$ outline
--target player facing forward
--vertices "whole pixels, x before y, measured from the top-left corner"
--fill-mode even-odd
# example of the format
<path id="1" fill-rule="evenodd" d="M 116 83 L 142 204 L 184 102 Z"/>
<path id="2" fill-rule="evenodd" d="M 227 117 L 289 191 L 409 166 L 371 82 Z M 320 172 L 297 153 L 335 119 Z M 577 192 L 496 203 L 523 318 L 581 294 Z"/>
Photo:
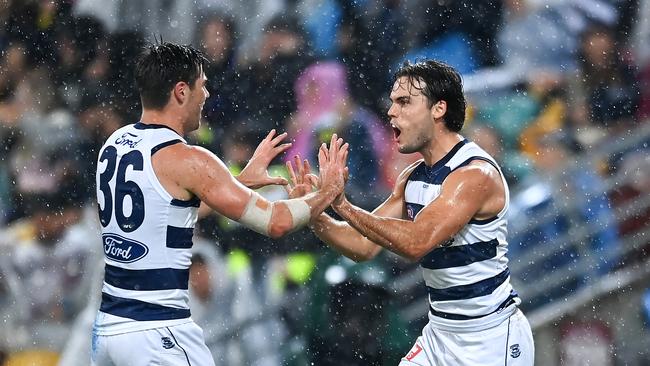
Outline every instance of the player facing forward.
<path id="1" fill-rule="evenodd" d="M 510 365 L 533 366 L 534 346 L 531 330 L 527 320 L 518 307 L 520 299 L 510 284 L 510 273 L 507 265 L 506 214 L 509 204 L 508 186 L 496 161 L 482 149 L 459 134 L 465 120 L 465 102 L 460 75 L 450 67 L 434 60 L 412 64 L 406 64 L 397 72 L 390 96 L 391 104 L 388 115 L 400 153 L 420 153 L 423 158 L 405 169 L 399 177 L 389 198 L 371 213 L 349 203 L 342 193 L 331 206 L 347 222 L 339 222 L 324 213 L 311 222 L 311 228 L 324 242 L 349 258 L 358 261 L 372 259 L 383 247 L 420 264 L 428 292 L 429 308 L 429 322 L 411 350 L 402 360 L 400 365 Z M 318 185 L 317 179 L 307 174 L 310 167 L 297 158 L 298 172 L 289 164 L 293 185 L 290 196 L 298 196 L 309 191 L 311 183 Z"/>
<path id="2" fill-rule="evenodd" d="M 321 190 L 301 198 L 270 202 L 250 189 L 270 184 L 283 184 L 282 179 L 272 178 L 267 173 L 268 164 L 279 153 L 287 149 L 289 144 L 280 144 L 286 135 L 275 136 L 274 130 L 261 142 L 248 165 L 238 177 L 233 177 L 223 162 L 209 151 L 199 147 L 188 145 L 182 136 L 198 128 L 203 104 L 209 95 L 205 87 L 206 77 L 203 71 L 204 59 L 199 52 L 188 46 L 165 43 L 146 47 L 136 64 L 136 80 L 143 108 L 141 121 L 121 128 L 112 134 L 100 150 L 96 177 L 99 212 L 105 256 L 105 274 L 102 292 L 102 300 L 93 331 L 92 365 L 213 365 L 213 359 L 205 344 L 201 329 L 191 320 L 188 305 L 188 281 L 193 231 L 201 201 L 221 214 L 265 235 L 276 238 L 307 224 L 312 216 L 318 215 L 343 191 L 347 145 L 334 136 L 329 148 L 323 147 L 319 154 Z"/>

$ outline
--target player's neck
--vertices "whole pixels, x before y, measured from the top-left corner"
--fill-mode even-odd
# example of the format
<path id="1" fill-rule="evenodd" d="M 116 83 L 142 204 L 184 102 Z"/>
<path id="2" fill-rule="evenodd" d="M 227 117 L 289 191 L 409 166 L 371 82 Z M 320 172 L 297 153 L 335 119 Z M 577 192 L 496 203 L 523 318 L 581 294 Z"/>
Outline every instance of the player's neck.
<path id="1" fill-rule="evenodd" d="M 183 121 L 181 117 L 165 109 L 161 110 L 143 109 L 141 120 L 142 124 L 157 124 L 166 126 L 172 129 L 177 132 L 180 136 L 184 136 L 185 132 L 183 125 Z"/>
<path id="2" fill-rule="evenodd" d="M 429 146 L 426 150 L 421 153 L 427 166 L 431 166 L 441 159 L 451 151 L 455 145 L 459 142 L 463 140 L 463 138 L 459 133 L 452 132 L 439 133 L 435 140 L 432 140 Z"/>

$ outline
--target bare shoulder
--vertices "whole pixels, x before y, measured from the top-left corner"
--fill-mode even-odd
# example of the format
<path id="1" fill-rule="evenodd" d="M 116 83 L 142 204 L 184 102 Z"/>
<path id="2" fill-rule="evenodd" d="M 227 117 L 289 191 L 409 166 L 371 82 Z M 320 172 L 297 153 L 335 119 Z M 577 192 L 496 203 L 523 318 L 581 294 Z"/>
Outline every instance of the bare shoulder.
<path id="1" fill-rule="evenodd" d="M 460 169 L 476 177 L 476 179 L 484 179 L 498 184 L 502 184 L 501 178 L 501 174 L 497 168 L 491 163 L 484 160 L 477 159 L 470 162 L 467 166 Z"/>
<path id="2" fill-rule="evenodd" d="M 477 159 L 462 167 L 457 169 L 450 174 L 448 179 L 444 182 L 448 181 L 457 183 L 461 182 L 472 185 L 479 184 L 501 183 L 501 177 L 500 173 L 494 165 L 486 161 Z"/>
<path id="3" fill-rule="evenodd" d="M 211 152 L 203 147 L 190 145 L 183 143 L 178 143 L 164 148 L 158 151 L 152 158 L 152 162 L 157 171 L 160 166 L 161 170 L 168 171 L 173 174 L 183 174 L 215 162 L 220 160 Z"/>
<path id="4" fill-rule="evenodd" d="M 152 159 L 152 164 L 155 172 L 158 178 L 165 188 L 177 198 L 185 197 L 189 194 L 199 194 L 203 184 L 222 180 L 229 171 L 223 162 L 211 152 L 204 148 L 183 143 L 178 143 L 164 148 L 156 152 Z"/>
<path id="5" fill-rule="evenodd" d="M 418 160 L 412 163 L 403 170 L 399 175 L 396 181 L 396 186 L 399 186 L 405 184 L 407 180 L 415 168 L 423 162 L 423 159 L 418 159 Z"/>
<path id="6" fill-rule="evenodd" d="M 495 166 L 488 162 L 477 159 L 462 167 L 452 172 L 443 183 L 441 195 L 451 199 L 463 198 L 478 202 L 488 202 L 488 212 L 498 212 L 503 205 L 504 193 L 505 188 L 502 181 L 500 173 Z M 489 209 L 494 206 L 495 209 Z"/>

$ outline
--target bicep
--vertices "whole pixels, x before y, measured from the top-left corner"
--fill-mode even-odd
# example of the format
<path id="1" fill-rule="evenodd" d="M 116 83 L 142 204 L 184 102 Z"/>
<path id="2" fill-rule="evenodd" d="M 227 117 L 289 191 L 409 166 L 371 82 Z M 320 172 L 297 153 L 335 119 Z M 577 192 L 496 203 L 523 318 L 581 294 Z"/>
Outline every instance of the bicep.
<path id="1" fill-rule="evenodd" d="M 451 174 L 442 185 L 440 195 L 420 211 L 413 221 L 419 227 L 428 228 L 430 240 L 439 244 L 454 236 L 478 213 L 492 193 L 494 187 L 489 178 L 482 172 L 476 169 L 468 169 Z"/>
<path id="2" fill-rule="evenodd" d="M 224 163 L 213 154 L 194 147 L 194 153 L 185 161 L 187 168 L 180 172 L 182 185 L 186 189 L 194 194 L 212 209 L 225 216 L 232 219 L 239 219 L 243 213 L 250 199 L 253 192 L 234 178 Z"/>

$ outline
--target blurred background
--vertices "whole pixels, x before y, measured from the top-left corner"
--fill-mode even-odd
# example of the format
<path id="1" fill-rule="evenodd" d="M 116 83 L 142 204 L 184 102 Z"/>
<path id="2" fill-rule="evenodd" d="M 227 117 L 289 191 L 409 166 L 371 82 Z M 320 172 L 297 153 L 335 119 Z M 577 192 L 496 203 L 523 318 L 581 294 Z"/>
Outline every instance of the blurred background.
<path id="1" fill-rule="evenodd" d="M 650 0 L 138 0 L 0 0 L 0 365 L 88 365 L 92 322 L 98 306 L 103 267 L 94 185 L 97 152 L 106 137 L 123 125 L 137 122 L 141 112 L 133 77 L 133 61 L 142 45 L 156 38 L 193 45 L 206 53 L 210 96 L 205 105 L 203 126 L 188 139 L 213 151 L 237 174 L 270 128 L 288 132 L 295 145 L 271 166 L 271 174 L 287 175 L 283 163 L 297 152 L 314 161 L 317 144 L 335 132 L 351 143 L 349 198 L 369 210 L 386 198 L 399 171 L 419 156 L 396 154 L 386 116 L 393 73 L 402 61 L 435 58 L 453 65 L 462 73 L 469 106 L 463 135 L 478 143 L 499 161 L 510 184 L 512 201 L 509 216 L 510 268 L 536 339 L 536 365 L 650 365 Z M 394 365 L 406 354 L 427 320 L 426 292 L 417 266 L 387 252 L 370 262 L 355 264 L 331 251 L 305 230 L 274 242 L 213 214 L 197 224 L 191 275 L 192 310 L 218 365 Z M 271 200 L 286 197 L 284 189 L 271 187 L 260 191 Z"/>

